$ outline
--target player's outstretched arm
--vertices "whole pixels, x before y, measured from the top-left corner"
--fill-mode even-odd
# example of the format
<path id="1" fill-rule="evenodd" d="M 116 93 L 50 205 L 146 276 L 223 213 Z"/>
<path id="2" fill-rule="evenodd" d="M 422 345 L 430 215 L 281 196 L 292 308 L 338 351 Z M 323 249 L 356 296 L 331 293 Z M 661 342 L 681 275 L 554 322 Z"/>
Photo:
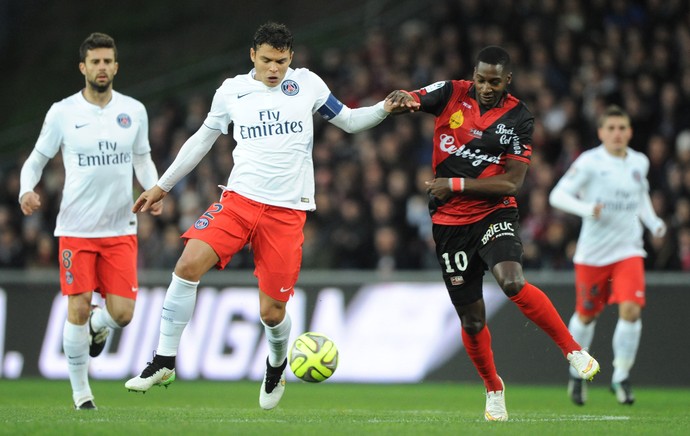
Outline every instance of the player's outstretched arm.
<path id="1" fill-rule="evenodd" d="M 168 193 L 157 185 L 155 185 L 149 189 L 142 193 L 139 197 L 134 203 L 132 210 L 132 213 L 145 212 L 151 209 L 153 214 L 157 211 L 156 207 L 162 207 L 162 205 L 154 206 L 162 200 Z"/>

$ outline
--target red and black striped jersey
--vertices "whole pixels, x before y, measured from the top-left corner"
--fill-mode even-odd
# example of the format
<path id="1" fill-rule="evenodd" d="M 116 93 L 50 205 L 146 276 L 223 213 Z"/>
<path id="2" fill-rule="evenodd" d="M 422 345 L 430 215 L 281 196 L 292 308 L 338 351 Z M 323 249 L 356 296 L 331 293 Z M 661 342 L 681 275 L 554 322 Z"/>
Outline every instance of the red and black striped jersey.
<path id="1" fill-rule="evenodd" d="M 506 92 L 496 107 L 481 113 L 473 82 L 464 80 L 455 80 L 436 83 L 410 93 L 421 105 L 419 110 L 436 115 L 433 143 L 433 167 L 436 177 L 484 178 L 504 173 L 505 159 L 514 159 L 529 164 L 531 157 L 531 139 L 535 119 L 524 103 Z M 497 209 L 518 207 L 514 196 L 496 197 L 463 194 L 451 197 L 446 203 L 432 197 L 430 204 L 433 223 L 446 225 L 469 224 L 479 221 Z"/>

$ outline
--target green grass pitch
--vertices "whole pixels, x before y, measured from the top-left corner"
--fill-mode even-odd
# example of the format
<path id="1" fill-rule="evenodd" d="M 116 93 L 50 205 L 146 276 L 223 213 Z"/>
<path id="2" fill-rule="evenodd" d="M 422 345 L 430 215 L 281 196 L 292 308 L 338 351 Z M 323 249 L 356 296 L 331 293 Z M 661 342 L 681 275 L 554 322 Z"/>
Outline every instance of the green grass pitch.
<path id="1" fill-rule="evenodd" d="M 510 422 L 490 423 L 483 420 L 484 394 L 481 384 L 434 383 L 387 385 L 289 382 L 282 403 L 273 411 L 262 411 L 258 405 L 259 382 L 219 382 L 178 380 L 167 389 L 155 387 L 145 395 L 127 392 L 120 381 L 91 381 L 99 411 L 73 411 L 70 404 L 71 392 L 68 381 L 50 381 L 39 379 L 0 380 L 0 434 L 17 435 L 195 435 L 399 435 L 553 435 L 690 435 L 690 390 L 639 387 L 635 390 L 637 401 L 633 406 L 618 405 L 611 393 L 599 384 L 590 385 L 588 404 L 583 407 L 572 405 L 565 394 L 566 386 L 507 385 L 506 395 Z"/>

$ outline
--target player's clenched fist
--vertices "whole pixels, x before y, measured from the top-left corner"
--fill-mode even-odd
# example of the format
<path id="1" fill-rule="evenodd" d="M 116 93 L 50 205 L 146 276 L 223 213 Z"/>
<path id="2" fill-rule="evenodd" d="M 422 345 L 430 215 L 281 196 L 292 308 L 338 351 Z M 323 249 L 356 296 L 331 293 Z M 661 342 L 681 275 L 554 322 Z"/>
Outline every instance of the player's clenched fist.
<path id="1" fill-rule="evenodd" d="M 20 206 L 22 211 L 24 215 L 28 216 L 32 215 L 34 211 L 40 208 L 41 204 L 40 200 L 40 196 L 35 192 L 31 191 L 24 194 L 20 201 Z"/>

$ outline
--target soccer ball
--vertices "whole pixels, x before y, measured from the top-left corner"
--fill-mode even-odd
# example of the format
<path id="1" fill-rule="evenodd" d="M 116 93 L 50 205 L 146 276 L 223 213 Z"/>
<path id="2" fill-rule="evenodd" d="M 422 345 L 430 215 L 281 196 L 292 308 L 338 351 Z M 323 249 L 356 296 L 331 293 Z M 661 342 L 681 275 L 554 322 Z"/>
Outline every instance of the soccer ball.
<path id="1" fill-rule="evenodd" d="M 290 367 L 295 376 L 304 381 L 314 383 L 322 382 L 332 376 L 338 365 L 338 351 L 334 342 L 326 336 L 322 334 L 313 332 L 307 332 L 300 335 L 294 342 L 289 353 L 289 361 Z"/>

